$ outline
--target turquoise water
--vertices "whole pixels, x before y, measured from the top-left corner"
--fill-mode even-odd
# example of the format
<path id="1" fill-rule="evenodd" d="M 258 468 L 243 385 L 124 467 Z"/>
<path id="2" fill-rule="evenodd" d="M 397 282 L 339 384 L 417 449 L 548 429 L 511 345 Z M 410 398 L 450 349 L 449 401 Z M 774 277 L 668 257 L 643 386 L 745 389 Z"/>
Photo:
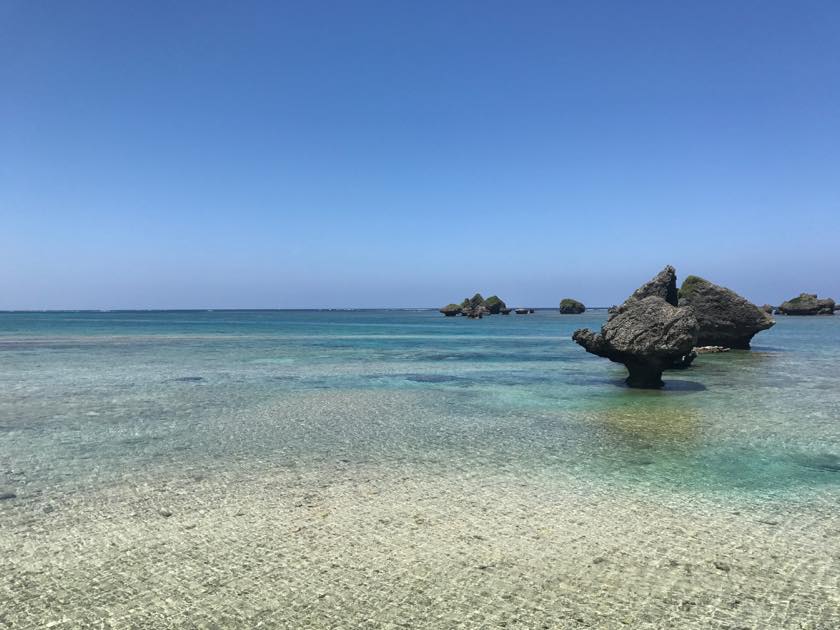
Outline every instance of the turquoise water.
<path id="1" fill-rule="evenodd" d="M 393 464 L 418 462 L 443 468 L 509 470 L 524 474 L 572 474 L 635 491 L 782 496 L 835 489 L 840 483 L 840 318 L 778 318 L 777 326 L 755 338 L 753 351 L 700 356 L 691 370 L 667 373 L 664 391 L 635 391 L 623 387 L 624 368 L 585 353 L 569 339 L 574 328 L 601 326 L 605 312 L 566 317 L 551 311 L 471 321 L 425 311 L 237 311 L 233 312 L 85 312 L 0 314 L 0 469 L 23 500 L 34 492 L 52 494 L 119 483 L 126 478 L 189 467 L 219 467 L 255 458 L 301 466 L 338 459 Z"/>
<path id="2" fill-rule="evenodd" d="M 623 386 L 624 368 L 587 354 L 569 339 L 577 326 L 599 327 L 606 313 L 565 316 L 549 311 L 472 321 L 427 311 L 289 312 L 0 313 L 0 627 L 23 628 L 589 628 L 836 628 L 840 626 L 840 391 L 840 318 L 784 318 L 756 339 L 754 351 L 701 356 L 688 371 L 667 373 L 664 391 L 630 390 Z"/>

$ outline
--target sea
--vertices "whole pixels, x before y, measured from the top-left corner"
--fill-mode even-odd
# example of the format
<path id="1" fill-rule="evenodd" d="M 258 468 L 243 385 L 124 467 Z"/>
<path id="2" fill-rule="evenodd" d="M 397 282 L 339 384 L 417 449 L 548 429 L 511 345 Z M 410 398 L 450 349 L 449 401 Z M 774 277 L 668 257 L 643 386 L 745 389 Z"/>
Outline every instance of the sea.
<path id="1" fill-rule="evenodd" d="M 666 372 L 664 390 L 629 390 L 624 367 L 588 354 L 570 339 L 578 327 L 600 328 L 606 310 L 563 316 L 555 309 L 472 320 L 421 310 L 18 312 L 0 314 L 0 628 L 839 628 L 840 606 L 840 317 L 784 317 L 754 338 L 752 350 L 700 355 L 690 369 Z"/>

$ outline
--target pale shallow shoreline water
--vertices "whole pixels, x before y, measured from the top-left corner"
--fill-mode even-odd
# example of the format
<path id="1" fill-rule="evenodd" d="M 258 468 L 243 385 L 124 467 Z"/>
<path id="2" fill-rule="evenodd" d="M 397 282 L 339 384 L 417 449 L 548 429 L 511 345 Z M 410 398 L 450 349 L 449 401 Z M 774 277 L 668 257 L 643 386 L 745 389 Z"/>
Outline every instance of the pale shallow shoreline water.
<path id="1" fill-rule="evenodd" d="M 622 368 L 586 354 L 568 339 L 573 328 L 599 325 L 605 315 L 561 316 L 554 311 L 473 321 L 444 319 L 434 312 L 3 313 L 0 318 L 0 485 L 18 496 L 0 501 L 0 627 L 577 628 L 835 628 L 840 626 L 840 427 L 840 318 L 778 318 L 777 327 L 756 337 L 754 351 L 702 356 L 689 371 L 667 373 L 665 392 L 639 392 L 621 387 Z"/>

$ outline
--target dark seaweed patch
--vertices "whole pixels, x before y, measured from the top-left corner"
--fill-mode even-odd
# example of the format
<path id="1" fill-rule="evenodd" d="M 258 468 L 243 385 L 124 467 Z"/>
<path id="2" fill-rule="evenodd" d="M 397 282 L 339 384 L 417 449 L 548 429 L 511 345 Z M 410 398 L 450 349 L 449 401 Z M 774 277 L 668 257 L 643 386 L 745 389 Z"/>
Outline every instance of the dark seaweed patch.
<path id="1" fill-rule="evenodd" d="M 832 454 L 819 454 L 815 455 L 803 455 L 795 457 L 794 461 L 801 466 L 814 470 L 825 472 L 840 472 L 840 456 Z"/>
<path id="2" fill-rule="evenodd" d="M 455 376 L 436 374 L 411 374 L 405 376 L 406 380 L 423 383 L 438 383 L 453 382 L 463 380 L 460 378 Z"/>

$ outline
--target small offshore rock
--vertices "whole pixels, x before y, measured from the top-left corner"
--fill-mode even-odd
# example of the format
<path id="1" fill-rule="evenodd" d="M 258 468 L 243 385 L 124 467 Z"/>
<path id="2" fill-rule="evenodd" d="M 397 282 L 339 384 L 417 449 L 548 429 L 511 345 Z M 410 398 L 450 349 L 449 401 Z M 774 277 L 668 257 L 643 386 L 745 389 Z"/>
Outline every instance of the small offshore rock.
<path id="1" fill-rule="evenodd" d="M 507 308 L 505 302 L 495 295 L 492 295 L 485 300 L 484 303 L 490 314 L 499 314 L 502 310 Z"/>
<path id="2" fill-rule="evenodd" d="M 836 307 L 835 301 L 830 298 L 819 299 L 817 294 L 812 294 L 802 293 L 797 297 L 787 301 L 779 306 L 779 312 L 786 315 L 797 315 L 801 316 L 816 315 L 833 315 Z"/>
<path id="3" fill-rule="evenodd" d="M 452 303 L 439 309 L 439 312 L 443 314 L 448 317 L 455 316 L 461 314 L 462 310 L 461 305 Z"/>
<path id="4" fill-rule="evenodd" d="M 516 314 L 529 314 L 529 312 L 530 312 L 528 308 L 516 308 L 515 311 Z"/>
<path id="5" fill-rule="evenodd" d="M 585 312 L 586 308 L 584 304 L 577 300 L 569 298 L 565 298 L 560 302 L 559 309 L 560 314 L 581 314 Z"/>

